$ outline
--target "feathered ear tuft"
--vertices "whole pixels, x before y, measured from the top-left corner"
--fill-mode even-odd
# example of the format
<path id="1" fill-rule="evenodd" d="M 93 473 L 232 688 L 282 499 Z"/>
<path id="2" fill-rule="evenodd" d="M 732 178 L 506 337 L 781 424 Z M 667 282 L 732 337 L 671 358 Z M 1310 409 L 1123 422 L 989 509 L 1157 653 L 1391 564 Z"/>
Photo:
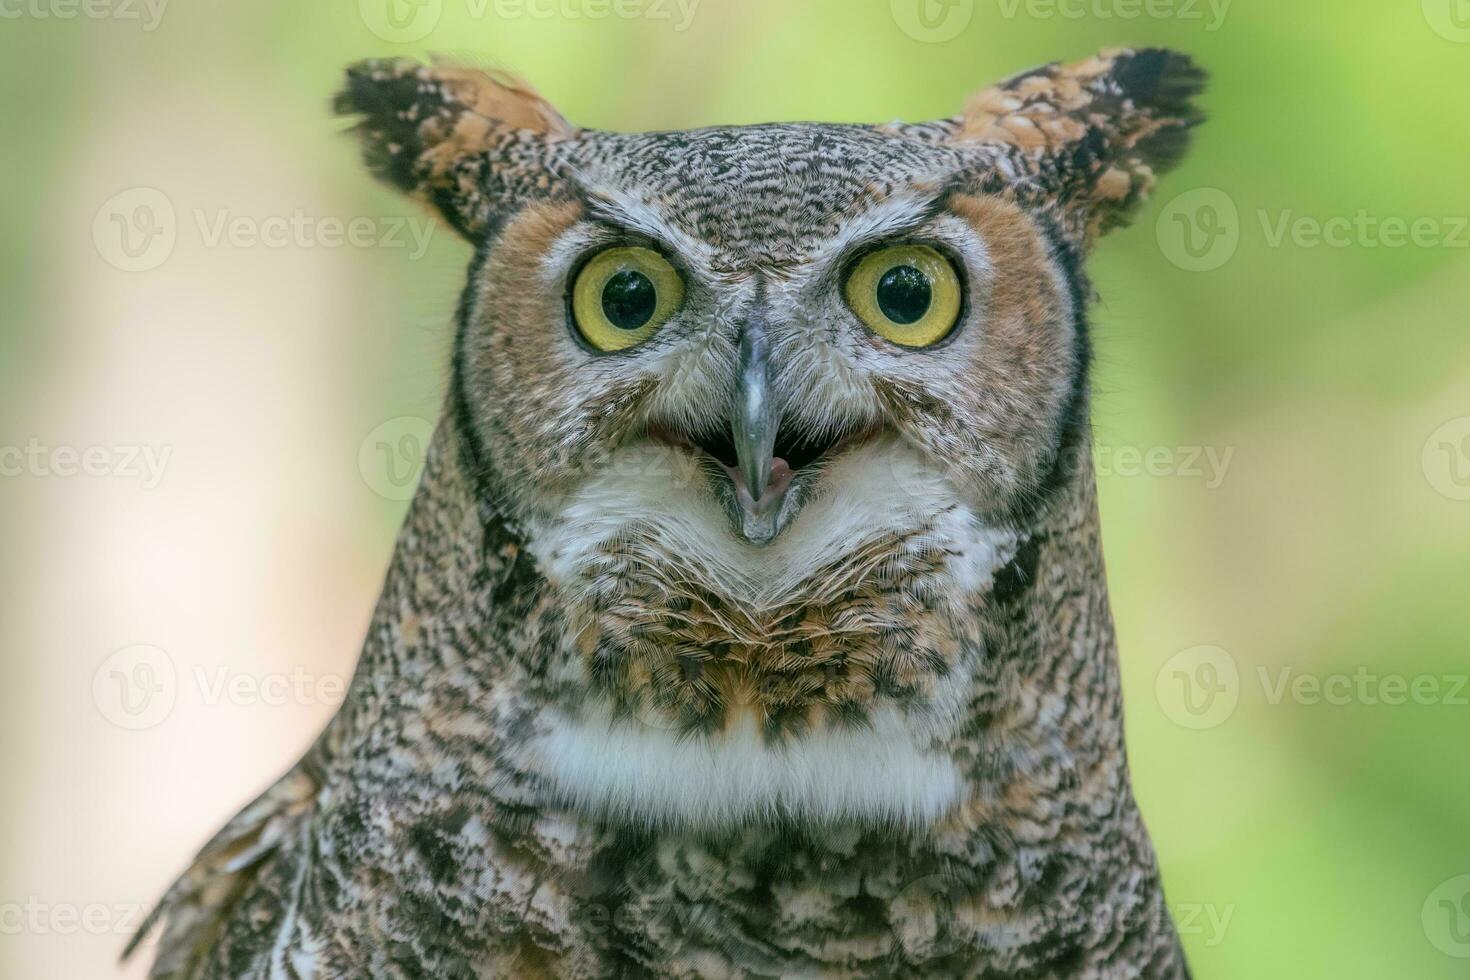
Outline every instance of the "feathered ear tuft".
<path id="1" fill-rule="evenodd" d="M 976 94 L 955 124 L 952 139 L 997 144 L 1022 172 L 1017 176 L 1035 178 L 1057 201 L 1088 243 L 1106 231 L 1126 222 L 1152 189 L 1157 175 L 1176 166 L 1188 146 L 1190 129 L 1204 118 L 1193 102 L 1203 89 L 1206 75 L 1188 56 L 1164 49 L 1108 50 L 1084 61 L 1066 65 L 1052 64 L 1020 74 Z"/>
<path id="2" fill-rule="evenodd" d="M 436 207 L 452 225 L 471 240 L 478 240 L 492 224 L 498 204 L 546 191 L 554 181 L 554 145 L 573 138 L 577 132 L 554 108 L 527 85 L 507 75 L 439 64 L 426 66 L 410 59 L 369 59 L 348 67 L 346 87 L 333 99 L 336 113 L 362 117 L 355 130 L 363 142 L 365 163 L 376 177 Z"/>

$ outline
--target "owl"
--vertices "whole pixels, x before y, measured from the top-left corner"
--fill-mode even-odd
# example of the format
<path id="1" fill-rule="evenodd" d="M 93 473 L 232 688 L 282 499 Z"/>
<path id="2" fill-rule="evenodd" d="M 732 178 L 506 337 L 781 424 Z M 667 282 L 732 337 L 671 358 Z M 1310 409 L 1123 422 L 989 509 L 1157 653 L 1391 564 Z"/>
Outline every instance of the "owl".
<path id="1" fill-rule="evenodd" d="M 304 758 L 217 833 L 159 904 L 143 933 L 161 926 L 154 978 L 514 978 L 1183 977 L 1189 975 L 1127 772 L 1116 648 L 1104 577 L 1089 432 L 1088 252 L 1105 232 L 1126 222 L 1185 148 L 1204 77 L 1186 56 L 1163 50 L 1116 50 L 1028 71 L 981 91 L 953 119 L 880 125 L 778 124 L 645 134 L 580 129 L 514 78 L 449 65 L 378 59 L 351 66 L 335 108 L 354 119 L 371 173 L 426 203 L 474 247 L 458 310 L 447 400 L 345 703 Z"/>

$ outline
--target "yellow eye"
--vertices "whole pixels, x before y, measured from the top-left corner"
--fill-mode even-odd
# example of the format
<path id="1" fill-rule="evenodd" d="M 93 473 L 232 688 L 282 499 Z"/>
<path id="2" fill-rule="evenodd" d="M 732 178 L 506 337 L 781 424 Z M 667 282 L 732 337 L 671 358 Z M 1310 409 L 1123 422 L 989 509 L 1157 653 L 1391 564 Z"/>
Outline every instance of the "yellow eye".
<path id="1" fill-rule="evenodd" d="M 651 337 L 683 305 L 684 287 L 680 275 L 666 259 L 653 250 L 640 247 L 612 247 L 598 254 L 583 266 L 572 288 L 572 313 L 577 329 L 588 344 L 600 351 L 609 352 L 627 349 Z"/>
<path id="2" fill-rule="evenodd" d="M 962 293 L 960 282 L 952 263 L 936 250 L 928 246 L 911 244 L 880 248 L 862 258 L 847 280 L 845 293 L 848 304 L 869 329 L 895 344 L 913 348 L 928 347 L 950 334 L 959 317 Z"/>

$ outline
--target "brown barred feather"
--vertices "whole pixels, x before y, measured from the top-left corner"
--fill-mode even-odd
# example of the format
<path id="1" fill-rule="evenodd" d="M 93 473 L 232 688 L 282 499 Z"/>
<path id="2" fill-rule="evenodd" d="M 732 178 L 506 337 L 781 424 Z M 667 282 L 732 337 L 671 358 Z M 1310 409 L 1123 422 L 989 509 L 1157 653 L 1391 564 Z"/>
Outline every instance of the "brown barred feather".
<path id="1" fill-rule="evenodd" d="M 1100 233 L 1123 222 L 1182 151 L 1203 75 L 1181 54 L 1127 49 L 1025 73 L 984 91 L 954 120 L 881 126 L 787 124 L 631 135 L 575 129 L 523 84 L 481 72 L 396 59 L 353 66 L 336 109 L 355 117 L 371 171 L 441 211 L 478 249 L 460 311 L 452 389 L 343 706 L 309 755 L 207 844 L 130 944 L 162 927 L 152 977 L 173 980 L 559 977 L 706 980 L 754 977 L 1181 978 L 1189 976 L 1127 770 L 1117 653 L 1105 582 L 1088 431 L 1087 283 L 1079 260 Z M 800 429 L 882 433 L 863 449 L 921 457 L 946 495 L 923 512 L 879 516 L 769 592 L 733 590 L 659 520 L 668 501 L 635 497 L 648 514 L 595 538 L 570 566 L 548 541 L 578 491 L 668 424 L 720 421 L 750 304 L 787 300 L 773 388 Z M 698 752 L 752 720 L 767 761 L 810 740 L 862 732 L 881 712 L 925 724 L 943 707 L 951 721 L 907 732 L 952 769 L 960 789 L 933 820 L 908 823 L 771 808 L 729 824 L 682 826 L 580 808 L 555 782 L 540 751 L 562 719 L 613 713 L 621 724 Z M 823 304 L 852 242 L 868 222 L 910 203 L 919 232 L 984 243 L 955 336 L 926 351 L 897 352 Z M 628 354 L 596 356 L 574 341 L 558 268 L 571 242 L 607 234 L 613 204 L 666 233 L 659 245 L 690 269 L 685 311 Z M 701 461 L 682 487 L 655 483 L 648 496 L 734 493 L 711 459 Z M 994 535 L 990 571 L 956 571 L 978 540 L 955 533 L 957 507 Z M 814 501 L 840 469 L 798 476 Z"/>

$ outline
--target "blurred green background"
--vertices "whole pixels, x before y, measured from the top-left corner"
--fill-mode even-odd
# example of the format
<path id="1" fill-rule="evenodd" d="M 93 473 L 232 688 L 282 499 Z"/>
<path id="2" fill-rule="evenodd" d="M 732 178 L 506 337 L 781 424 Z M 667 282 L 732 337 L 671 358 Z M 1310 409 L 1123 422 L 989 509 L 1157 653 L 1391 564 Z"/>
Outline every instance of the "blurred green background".
<path id="1" fill-rule="evenodd" d="M 1234 0 L 256 0 L 252 2 L 15 0 L 0 5 L 0 217 L 0 445 L 167 445 L 171 468 L 158 486 L 9 474 L 0 479 L 7 682 L 0 693 L 9 807 L 0 821 L 0 975 L 110 976 L 129 907 L 148 901 L 227 813 L 303 748 L 332 705 L 212 706 L 182 693 L 170 718 L 140 733 L 107 724 L 88 688 L 108 652 L 141 641 L 165 647 L 185 677 L 200 663 L 253 663 L 349 672 L 405 504 L 364 471 L 358 447 L 379 424 L 434 417 L 443 392 L 450 317 L 469 250 L 442 229 L 415 247 L 212 239 L 221 217 L 372 218 L 374 228 L 422 214 L 367 178 L 326 107 L 344 63 L 368 55 L 446 53 L 525 75 L 575 122 L 596 128 L 649 129 L 796 119 L 878 121 L 951 115 L 974 89 L 1022 68 L 1119 44 L 1167 45 L 1193 54 L 1213 75 L 1195 148 L 1130 229 L 1108 236 L 1092 261 L 1098 358 L 1095 409 L 1105 539 L 1123 661 L 1133 775 L 1197 977 L 1470 976 L 1470 850 L 1470 603 L 1470 180 L 1470 5 L 1461 0 Z M 170 253 L 134 272 L 106 239 L 114 210 L 142 188 L 161 193 L 177 219 Z M 97 930 L 7 914 L 25 903 L 110 908 Z"/>

